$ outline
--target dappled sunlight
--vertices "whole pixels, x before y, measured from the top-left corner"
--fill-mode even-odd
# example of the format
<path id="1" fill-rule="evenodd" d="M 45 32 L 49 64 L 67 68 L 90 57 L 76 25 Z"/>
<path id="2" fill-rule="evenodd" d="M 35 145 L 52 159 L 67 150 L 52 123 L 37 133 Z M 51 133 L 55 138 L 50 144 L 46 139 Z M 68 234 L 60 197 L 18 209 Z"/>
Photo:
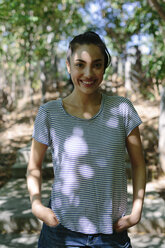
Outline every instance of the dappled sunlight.
<path id="1" fill-rule="evenodd" d="M 84 232 L 88 232 L 89 234 L 90 230 L 94 230 L 96 233 L 97 230 L 95 226 L 91 221 L 91 219 L 90 221 L 87 217 L 83 216 L 81 218 L 80 216 L 79 223 L 79 224 L 82 230 L 84 230 Z"/>
<path id="2" fill-rule="evenodd" d="M 156 191 L 155 189 L 151 188 L 152 189 L 147 188 L 147 191 L 145 195 L 144 203 L 141 221 L 135 226 L 129 229 L 129 230 L 131 234 L 137 232 L 152 233 L 159 234 L 159 235 L 164 232 L 165 225 L 164 218 L 165 210 L 164 208 L 165 204 L 163 199 L 159 197 L 159 195 Z M 129 214 L 131 211 L 133 196 L 132 185 L 129 184 L 128 187 L 128 209 L 127 213 Z"/>
<path id="3" fill-rule="evenodd" d="M 0 234 L 0 236 L 1 248 L 23 248 L 21 247 L 28 248 L 37 248 L 37 243 L 39 234 L 35 233 L 36 234 L 17 233 L 11 234 Z"/>
<path id="4" fill-rule="evenodd" d="M 23 161 L 19 154 L 18 167 L 13 169 L 18 154 L 17 150 L 26 146 L 31 140 L 34 119 L 39 105 L 45 102 L 69 95 L 73 89 L 73 85 L 69 82 L 65 64 L 67 47 L 72 35 L 88 30 L 95 30 L 103 39 L 112 55 L 112 62 L 105 72 L 102 88 L 104 92 L 110 95 L 124 95 L 133 101 L 144 124 L 140 127 L 145 160 L 148 173 L 148 182 L 159 178 L 161 164 L 161 149 L 157 146 L 162 144 L 161 139 L 165 140 L 164 136 L 165 118 L 161 119 L 163 125 L 159 126 L 159 121 L 162 117 L 159 105 L 164 102 L 163 96 L 160 100 L 160 93 L 165 84 L 165 71 L 163 70 L 165 58 L 165 48 L 163 39 L 165 14 L 163 0 L 137 1 L 85 1 L 81 0 L 43 1 L 7 1 L 1 0 L 1 17 L 2 23 L 0 28 L 1 52 L 0 87 L 2 92 L 0 99 L 1 106 L 0 113 L 0 147 L 0 208 L 0 248 L 37 247 L 35 238 L 31 232 L 37 233 L 40 229 L 39 221 L 32 215 L 29 197 L 25 179 L 16 179 L 25 175 L 22 166 Z M 86 223 L 92 230 L 97 226 L 97 222 L 88 216 L 92 203 L 90 196 L 84 203 L 82 193 L 88 194 L 99 202 L 103 203 L 100 210 L 102 219 L 106 225 L 107 221 L 111 221 L 112 217 L 105 206 L 112 206 L 112 201 L 103 201 L 109 193 L 103 182 L 108 182 L 109 176 L 113 175 L 109 183 L 109 188 L 113 188 L 111 198 L 113 202 L 117 202 L 116 213 L 124 201 L 119 202 L 117 188 L 121 191 L 126 186 L 122 176 L 125 172 L 125 168 L 118 157 L 124 157 L 123 147 L 122 143 L 125 138 L 124 134 L 121 138 L 122 126 L 120 119 L 115 118 L 117 108 L 114 107 L 110 115 L 105 116 L 105 122 L 96 123 L 101 127 L 89 144 L 88 133 L 88 126 L 84 129 L 76 122 L 77 126 L 73 128 L 69 123 L 67 129 L 66 120 L 61 121 L 57 128 L 62 128 L 64 132 L 64 139 L 57 134 L 53 142 L 57 144 L 57 149 L 52 149 L 53 156 L 54 170 L 45 170 L 43 165 L 43 177 L 51 178 L 55 175 L 54 198 L 56 209 L 68 212 L 66 206 L 70 207 L 72 215 L 69 221 L 79 220 L 82 229 L 86 230 Z M 148 236 L 135 234 L 132 244 L 133 248 L 165 248 L 165 237 L 159 234 L 165 230 L 165 185 L 159 190 L 158 186 L 146 193 L 142 220 L 134 229 L 142 234 L 152 232 Z M 42 184 L 43 205 L 47 206 L 50 199 L 53 180 L 48 180 Z M 128 206 L 132 208 L 132 190 L 128 195 Z M 102 188 L 99 193 L 95 189 L 99 188 L 95 181 L 97 177 Z M 8 232 L 19 232 L 20 237 L 8 235 Z M 82 116 L 86 119 L 93 117 L 86 111 Z M 112 167 L 109 169 L 109 160 L 112 156 Z M 52 123 L 60 118 L 58 112 Z M 32 234 L 28 236 L 23 234 L 24 230 Z M 81 56 L 82 60 L 87 55 L 82 52 Z M 140 199 L 142 190 L 138 190 L 138 196 Z M 96 209 L 93 207 L 90 212 L 94 214 Z M 109 139 L 114 140 L 109 147 Z M 93 153 L 91 161 L 87 158 Z M 125 107 L 122 103 L 119 107 L 123 109 Z M 99 143 L 96 149 L 94 144 Z M 92 128 L 96 127 L 94 121 Z M 97 199 L 99 194 L 103 197 Z M 143 182 L 142 176 L 138 176 Z M 91 58 L 87 57 L 89 63 Z M 28 153 L 25 159 L 28 160 Z"/>
<path id="5" fill-rule="evenodd" d="M 41 227 L 41 223 L 32 215 L 28 193 L 25 188 L 26 184 L 24 179 L 18 179 L 9 182 L 1 189 L 0 196 L 0 216 L 2 217 L 1 226 L 1 230 L 5 230 L 5 232 L 10 232 L 17 231 L 26 230 L 26 232 L 39 231 Z M 134 247 L 139 247 L 142 243 L 144 245 L 140 247 L 149 247 L 152 241 L 153 247 L 161 247 L 161 244 L 163 244 L 163 238 L 161 238 L 161 233 L 164 229 L 164 203 L 163 199 L 159 198 L 159 194 L 153 189 L 147 188 L 147 191 L 144 203 L 144 208 L 142 217 L 142 221 L 137 225 L 135 229 L 129 231 L 132 233 L 129 235 L 133 235 L 133 233 L 137 233 L 137 231 L 146 233 L 150 232 L 151 233 L 155 232 L 155 236 L 152 234 L 146 236 L 142 235 L 140 236 L 134 235 L 132 244 L 139 244 Z M 6 247 L 13 247 L 15 245 L 24 244 L 23 240 L 27 240 L 26 244 L 30 246 L 29 247 L 35 243 L 34 239 L 38 240 L 38 236 L 33 237 L 30 233 L 30 237 L 23 234 L 14 238 L 7 234 L 8 235 L 3 237 L 3 241 Z M 43 181 L 43 201 L 47 206 L 50 195 L 52 180 Z M 129 183 L 128 188 L 128 199 L 129 205 L 131 208 L 132 200 L 132 187 Z M 16 192 L 21 198 L 18 203 L 17 198 L 11 196 L 12 192 Z M 74 205 L 75 207 L 79 205 L 80 199 L 75 197 Z M 20 223 L 20 215 L 27 220 Z M 82 220 L 80 217 L 80 222 L 84 223 L 84 216 L 82 216 Z M 12 241 L 12 245 L 10 246 L 8 240 Z M 106 204 L 111 205 L 111 202 L 106 202 Z M 89 222 L 94 225 L 89 218 Z M 16 205 L 14 204 L 16 200 Z M 20 238 L 23 237 L 24 239 Z M 104 216 L 101 217 L 104 218 Z"/>
<path id="6" fill-rule="evenodd" d="M 65 151 L 67 156 L 70 157 L 77 157 L 85 155 L 88 151 L 88 147 L 86 142 L 85 141 L 83 137 L 84 133 L 83 134 L 83 129 L 76 127 L 74 128 L 73 129 L 73 135 L 71 136 L 65 141 L 64 146 Z"/>
<path id="7" fill-rule="evenodd" d="M 163 234 L 158 234 L 160 235 L 150 233 L 146 234 L 145 233 L 141 233 L 137 234 L 137 233 L 132 234 L 134 233 L 130 234 L 129 235 L 131 239 L 131 242 L 133 246 L 133 248 L 164 248 L 165 246 L 165 235 Z"/>
<path id="8" fill-rule="evenodd" d="M 27 190 L 26 180 L 24 179 L 13 179 L 8 182 L 5 186 L 0 189 L 0 232 L 10 233 L 13 232 L 19 232 L 24 231 L 29 232 L 36 231 L 40 230 L 41 226 L 41 222 L 32 216 L 31 207 L 29 196 L 29 194 Z M 50 197 L 50 195 L 52 180 L 50 180 L 46 182 L 43 182 L 43 203 L 48 206 L 48 200 Z M 25 218 L 25 219 L 27 221 L 21 220 Z"/>
<path id="9" fill-rule="evenodd" d="M 65 123 L 60 129 L 52 129 L 53 138 L 56 142 L 55 146 L 53 149 L 53 158 L 55 178 L 51 195 L 51 206 L 57 217 L 61 222 L 71 227 L 72 223 L 65 223 L 65 215 L 76 220 L 82 232 L 86 230 L 92 228 L 92 232 L 97 232 L 98 226 L 98 219 L 94 217 L 92 213 L 102 213 L 101 219 L 106 227 L 107 220 L 112 227 L 113 223 L 112 216 L 117 219 L 119 214 L 121 216 L 123 210 L 126 206 L 126 201 L 120 206 L 121 199 L 126 199 L 126 193 L 112 193 L 112 187 L 114 187 L 117 191 L 126 187 L 126 178 L 121 176 L 125 171 L 125 167 L 124 163 L 125 159 L 125 142 L 120 142 L 125 140 L 125 132 L 123 132 L 123 127 L 119 128 L 122 118 L 119 114 L 118 118 L 114 115 L 113 110 L 110 114 L 107 109 L 106 115 L 103 113 L 104 120 L 99 128 L 97 127 L 98 123 L 94 118 L 88 121 L 84 120 L 83 123 L 78 118 L 74 125 L 69 125 Z M 115 156 L 116 153 L 120 153 L 123 159 L 120 164 L 118 156 Z M 112 203 L 116 198 L 116 208 L 112 210 Z M 84 194 L 88 196 L 88 200 L 84 200 Z M 116 184 L 119 177 L 120 179 L 120 185 Z M 103 134 L 106 133 L 103 142 L 102 140 Z M 99 203 L 97 205 L 93 204 L 95 200 Z M 93 129 L 89 128 L 92 123 Z M 97 135 L 95 128 L 98 130 Z M 60 132 L 64 133 L 62 136 Z M 106 203 L 104 199 L 107 199 Z"/>
<path id="10" fill-rule="evenodd" d="M 108 120 L 106 124 L 107 124 L 108 127 L 113 128 L 117 128 L 119 124 L 118 119 L 118 118 L 114 116 L 112 117 Z"/>
<path id="11" fill-rule="evenodd" d="M 101 127 L 100 132 L 91 139 L 88 147 L 89 138 L 88 127 L 86 125 L 86 129 L 78 123 L 74 127 L 69 129 L 69 137 L 66 133 L 64 140 L 61 140 L 56 132 L 57 150 L 53 151 L 55 160 L 57 157 L 57 153 L 62 149 L 61 157 L 56 169 L 57 171 L 62 164 L 61 170 L 60 175 L 54 186 L 56 195 L 54 199 L 56 208 L 60 210 L 64 204 L 65 204 L 72 208 L 73 217 L 77 214 L 76 212 L 78 208 L 82 206 L 88 209 L 90 205 L 90 200 L 84 203 L 81 197 L 81 190 L 85 191 L 89 190 L 92 197 L 98 196 L 94 186 L 95 184 L 95 179 L 99 174 L 103 183 L 107 179 L 108 181 L 107 169 L 108 158 L 114 154 L 115 148 L 122 149 L 120 142 L 116 142 L 116 137 L 119 138 L 122 131 L 123 130 L 119 129 L 120 121 L 114 114 L 115 109 L 113 109 L 110 115 L 104 116 L 106 122 Z M 1 210 L 7 208 L 10 212 L 0 211 L 3 217 L 5 212 L 7 217 L 6 221 L 11 224 L 9 225 L 5 223 L 2 228 L 6 230 L 27 230 L 29 233 L 32 230 L 40 230 L 41 224 L 36 218 L 32 216 L 29 197 L 26 188 L 26 183 L 25 179 L 17 179 L 17 181 L 10 181 L 1 195 L 4 197 L 0 199 Z M 163 202 L 156 202 L 157 195 L 153 191 L 149 194 L 154 196 L 155 198 L 151 200 L 149 195 L 146 196 L 144 206 L 143 219 L 142 223 L 139 223 L 136 230 L 144 230 L 145 233 L 153 228 L 160 233 L 163 229 L 163 218 L 162 214 Z M 85 223 L 88 223 L 89 228 L 96 229 L 97 221 L 87 216 L 85 212 L 81 211 L 78 220 L 83 230 L 87 229 Z M 49 185 L 44 181 L 42 185 L 43 204 L 47 207 L 51 192 L 51 185 L 54 181 L 49 181 Z M 108 211 L 107 207 L 105 211 L 105 206 L 111 206 L 113 201 L 108 201 L 103 204 L 104 212 L 101 217 L 104 222 L 111 221 L 111 215 Z M 114 164 L 111 170 L 113 174 L 115 168 L 116 173 L 122 174 L 123 167 L 117 166 L 118 161 L 114 155 L 113 160 Z M 22 214 L 27 219 L 25 224 L 20 224 L 18 214 Z M 128 204 L 131 208 L 132 200 L 132 192 L 128 194 Z M 102 138 L 102 129 L 106 134 L 103 146 L 100 142 Z M 109 140 L 115 137 L 115 141 L 109 148 Z M 103 199 L 106 194 L 106 190 L 103 187 L 102 192 Z M 94 154 L 92 161 L 87 159 L 90 154 Z M 65 202 L 61 201 L 60 194 L 64 194 Z M 117 184 L 115 177 L 113 182 L 110 182 L 109 187 L 112 187 L 112 183 Z M 151 218 L 155 218 L 158 223 L 153 224 Z M 122 181 L 117 185 L 122 187 Z M 106 156 L 101 155 L 106 151 Z M 147 224 L 142 224 L 145 219 Z M 60 161 L 66 161 L 63 165 Z M 97 142 L 98 148 L 94 147 Z M 90 211 L 96 211 L 94 208 Z M 151 212 L 147 210 L 151 208 Z M 125 138 L 125 133 L 122 134 Z M 107 220 L 107 215 L 110 218 Z M 72 164 L 73 168 L 69 165 Z M 100 174 L 103 173 L 104 177 Z"/>
<path id="12" fill-rule="evenodd" d="M 86 164 L 83 165 L 80 167 L 79 168 L 80 175 L 83 175 L 81 176 L 87 179 L 92 178 L 94 175 L 94 170 L 88 165 L 84 165 Z"/>
<path id="13" fill-rule="evenodd" d="M 75 193 L 80 186 L 79 178 L 77 176 L 77 169 L 81 175 L 88 178 L 88 174 L 87 170 L 90 169 L 90 171 L 89 176 L 92 172 L 92 168 L 91 170 L 89 166 L 85 165 L 85 168 L 82 164 L 80 168 L 77 168 L 77 162 L 80 157 L 88 154 L 88 146 L 83 136 L 84 134 L 83 129 L 79 128 L 80 127 L 76 127 L 74 128 L 73 129 L 73 134 L 69 137 L 68 137 L 64 143 L 64 151 L 62 156 L 64 161 L 65 161 L 62 165 L 61 171 L 60 174 L 60 178 L 62 179 L 62 183 L 58 181 L 56 186 L 55 182 L 55 187 L 58 191 L 61 187 L 61 192 L 68 197 L 69 201 L 69 203 L 75 205 L 73 206 L 78 206 L 80 202 L 79 198 Z M 55 199 L 55 203 L 56 207 L 59 207 L 59 201 L 60 203 L 60 207 L 62 203 L 61 203 L 60 199 Z"/>
<path id="14" fill-rule="evenodd" d="M 66 195 L 71 199 L 73 197 L 72 190 L 73 192 L 75 188 L 76 190 L 78 186 L 78 180 L 77 182 L 76 174 L 74 168 L 70 168 L 70 161 L 71 160 L 67 159 L 65 160 L 66 164 L 64 164 L 64 168 L 61 170 L 60 177 L 63 181 L 62 189 L 62 193 L 65 195 Z"/>
<path id="15" fill-rule="evenodd" d="M 101 215 L 100 218 L 102 218 L 103 222 L 103 223 L 107 223 L 107 220 L 111 225 L 112 221 L 112 217 L 110 213 L 109 215 L 109 211 L 108 208 L 105 207 L 104 211 Z M 110 209 L 112 209 L 112 199 L 106 199 L 105 203 L 104 204 L 105 206 L 109 206 Z"/>
<path id="16" fill-rule="evenodd" d="M 25 243 L 27 247 L 29 245 L 34 245 L 32 244 L 36 243 L 36 236 L 30 235 L 32 236 L 27 238 L 27 237 L 25 234 L 23 237 L 15 238 L 11 241 L 11 244 L 14 245 L 21 245 L 22 243 L 23 247 Z"/>

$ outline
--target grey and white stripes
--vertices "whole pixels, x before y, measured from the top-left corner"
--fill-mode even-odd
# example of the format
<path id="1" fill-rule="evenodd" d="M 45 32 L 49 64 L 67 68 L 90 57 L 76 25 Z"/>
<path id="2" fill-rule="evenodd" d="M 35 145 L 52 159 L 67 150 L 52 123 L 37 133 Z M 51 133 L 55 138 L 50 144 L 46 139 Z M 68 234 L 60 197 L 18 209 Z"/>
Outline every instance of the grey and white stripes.
<path id="1" fill-rule="evenodd" d="M 88 120 L 72 116 L 65 111 L 62 104 L 62 99 L 51 101 L 41 106 L 37 115 L 34 127 L 33 138 L 39 142 L 51 146 L 54 171 L 54 181 L 51 196 L 51 206 L 57 217 L 63 226 L 74 231 L 90 234 L 100 233 L 109 234 L 113 233 L 113 223 L 126 213 L 127 203 L 126 177 L 125 164 L 125 144 L 126 138 L 135 127 L 141 124 L 141 121 L 131 102 L 126 98 L 115 96 L 108 96 L 103 93 L 101 106 L 99 111 L 95 116 Z"/>

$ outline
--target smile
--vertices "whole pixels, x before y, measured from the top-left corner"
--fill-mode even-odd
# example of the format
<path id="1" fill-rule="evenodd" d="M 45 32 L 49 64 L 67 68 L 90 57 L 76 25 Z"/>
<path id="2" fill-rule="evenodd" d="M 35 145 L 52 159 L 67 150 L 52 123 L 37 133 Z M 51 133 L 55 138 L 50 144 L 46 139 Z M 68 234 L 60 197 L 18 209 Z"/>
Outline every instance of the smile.
<path id="1" fill-rule="evenodd" d="M 80 81 L 84 86 L 89 87 L 95 84 L 95 81 L 84 81 L 80 80 Z"/>

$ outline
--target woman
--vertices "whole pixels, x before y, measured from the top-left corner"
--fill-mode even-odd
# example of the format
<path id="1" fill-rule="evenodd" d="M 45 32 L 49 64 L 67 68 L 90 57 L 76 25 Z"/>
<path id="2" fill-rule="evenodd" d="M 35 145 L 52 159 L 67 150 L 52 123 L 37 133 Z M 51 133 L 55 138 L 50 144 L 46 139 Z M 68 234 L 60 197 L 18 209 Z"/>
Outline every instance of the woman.
<path id="1" fill-rule="evenodd" d="M 27 182 L 32 205 L 32 211 L 35 216 L 43 221 L 43 226 L 38 244 L 38 248 L 79 247 L 131 247 L 130 239 L 127 234 L 127 229 L 135 225 L 140 221 L 143 203 L 145 188 L 145 166 L 138 127 L 141 123 L 140 118 L 129 100 L 125 98 L 116 96 L 108 96 L 99 92 L 99 87 L 103 79 L 104 72 L 110 63 L 111 57 L 104 43 L 96 33 L 92 32 L 87 32 L 77 36 L 70 42 L 68 52 L 66 65 L 72 81 L 74 88 L 71 94 L 65 98 L 49 102 L 41 106 L 37 115 L 34 128 L 30 160 L 28 167 L 28 173 Z M 42 160 L 49 145 L 52 150 L 52 156 L 54 172 L 54 180 L 49 207 L 45 207 L 41 201 L 41 188 Z M 127 148 L 131 162 L 133 177 L 133 202 L 131 214 L 126 215 L 127 205 L 125 157 L 125 148 Z"/>

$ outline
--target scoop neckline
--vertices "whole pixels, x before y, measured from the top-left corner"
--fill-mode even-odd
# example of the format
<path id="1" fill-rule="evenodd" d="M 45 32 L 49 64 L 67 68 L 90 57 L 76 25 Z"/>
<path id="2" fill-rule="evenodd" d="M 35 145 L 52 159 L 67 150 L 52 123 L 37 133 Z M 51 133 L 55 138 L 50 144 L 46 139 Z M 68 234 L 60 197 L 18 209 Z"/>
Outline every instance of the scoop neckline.
<path id="1" fill-rule="evenodd" d="M 63 106 L 63 102 L 62 100 L 64 99 L 60 98 L 59 97 L 60 105 L 64 113 L 68 116 L 74 119 L 77 119 L 83 121 L 87 121 L 87 122 L 92 120 L 99 116 L 103 109 L 104 103 L 104 95 L 105 94 L 101 93 L 102 99 L 101 97 L 101 102 L 99 111 L 93 116 L 89 119 L 82 118 L 72 115 L 67 112 Z"/>

